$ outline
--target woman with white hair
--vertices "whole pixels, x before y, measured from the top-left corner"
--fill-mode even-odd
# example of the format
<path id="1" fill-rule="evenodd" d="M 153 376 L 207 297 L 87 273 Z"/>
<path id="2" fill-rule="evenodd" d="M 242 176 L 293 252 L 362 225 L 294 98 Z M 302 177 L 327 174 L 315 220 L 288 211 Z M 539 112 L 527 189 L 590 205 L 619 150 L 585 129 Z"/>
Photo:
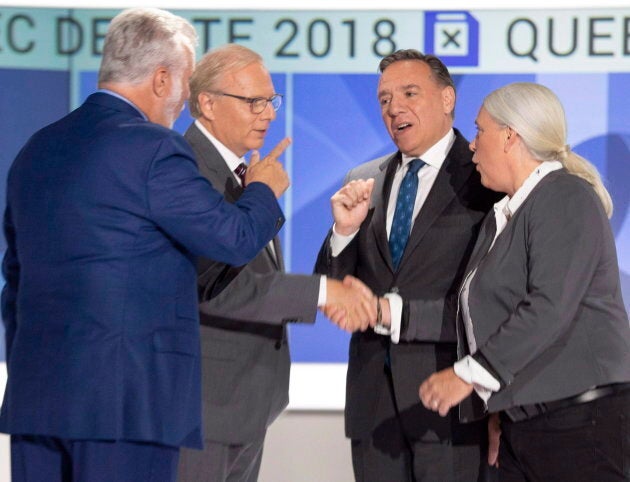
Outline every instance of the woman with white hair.
<path id="1" fill-rule="evenodd" d="M 470 145 L 483 185 L 506 194 L 484 221 L 460 292 L 457 324 L 460 360 L 452 367 L 432 375 L 420 386 L 420 396 L 426 407 L 445 415 L 451 407 L 464 400 L 460 408 L 462 418 L 473 418 L 487 412 L 492 413 L 489 463 L 499 463 L 500 479 L 510 481 L 541 480 L 585 481 L 630 480 L 630 327 L 622 299 L 614 239 L 608 219 L 612 212 L 612 202 L 594 166 L 566 146 L 566 123 L 563 108 L 554 93 L 535 83 L 513 83 L 493 92 L 485 98 L 476 120 L 478 133 Z"/>

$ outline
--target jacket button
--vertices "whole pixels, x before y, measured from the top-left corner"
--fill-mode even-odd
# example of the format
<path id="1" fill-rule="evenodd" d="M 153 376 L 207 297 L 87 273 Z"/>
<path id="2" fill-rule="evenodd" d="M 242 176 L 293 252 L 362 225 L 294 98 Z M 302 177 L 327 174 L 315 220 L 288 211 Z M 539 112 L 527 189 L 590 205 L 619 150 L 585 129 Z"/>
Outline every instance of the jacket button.
<path id="1" fill-rule="evenodd" d="M 276 341 L 274 347 L 275 345 L 275 349 L 278 350 L 282 347 L 282 342 L 280 341 Z"/>

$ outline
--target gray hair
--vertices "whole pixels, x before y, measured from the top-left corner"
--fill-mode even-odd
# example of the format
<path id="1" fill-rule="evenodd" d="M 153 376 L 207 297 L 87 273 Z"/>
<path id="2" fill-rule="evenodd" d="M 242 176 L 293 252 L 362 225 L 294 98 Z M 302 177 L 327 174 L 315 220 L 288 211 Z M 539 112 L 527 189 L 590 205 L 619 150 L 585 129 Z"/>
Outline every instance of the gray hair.
<path id="1" fill-rule="evenodd" d="M 611 198 L 602 181 L 597 169 L 588 161 L 571 150 L 570 146 L 566 144 L 567 128 L 564 110 L 557 96 L 549 89 L 539 84 L 527 82 L 518 82 L 507 85 L 492 92 L 484 100 L 482 105 L 495 122 L 504 126 L 509 126 L 520 136 L 531 155 L 539 161 L 560 161 L 568 172 L 584 179 L 592 186 L 600 199 L 608 216 L 612 215 L 613 206 Z"/>
<path id="2" fill-rule="evenodd" d="M 263 63 L 262 57 L 257 53 L 248 48 L 241 45 L 240 44 L 227 44 L 207 52 L 197 64 L 194 72 L 190 80 L 190 92 L 189 107 L 192 117 L 197 118 L 201 116 L 201 112 L 198 101 L 199 94 L 203 92 L 209 92 L 221 90 L 221 85 L 223 77 L 229 72 L 242 69 L 253 63 Z"/>
<path id="3" fill-rule="evenodd" d="M 158 67 L 162 66 L 176 72 L 180 71 L 185 67 L 186 50 L 193 53 L 197 43 L 197 35 L 193 26 L 185 19 L 163 10 L 152 8 L 134 8 L 125 10 L 112 19 L 105 38 L 98 80 L 99 84 L 110 82 L 138 84 L 149 77 Z"/>

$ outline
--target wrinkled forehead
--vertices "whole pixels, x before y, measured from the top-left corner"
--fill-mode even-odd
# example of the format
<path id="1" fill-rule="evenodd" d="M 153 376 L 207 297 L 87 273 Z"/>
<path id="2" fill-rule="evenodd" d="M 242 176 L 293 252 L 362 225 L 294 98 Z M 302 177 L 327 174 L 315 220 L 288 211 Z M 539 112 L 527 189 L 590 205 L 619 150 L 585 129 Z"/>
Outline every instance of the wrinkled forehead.
<path id="1" fill-rule="evenodd" d="M 431 70 L 427 64 L 418 60 L 405 60 L 390 64 L 382 73 L 379 79 L 378 87 L 377 91 L 379 96 L 384 92 L 404 91 L 413 88 L 419 89 L 426 88 L 430 85 L 436 85 Z"/>

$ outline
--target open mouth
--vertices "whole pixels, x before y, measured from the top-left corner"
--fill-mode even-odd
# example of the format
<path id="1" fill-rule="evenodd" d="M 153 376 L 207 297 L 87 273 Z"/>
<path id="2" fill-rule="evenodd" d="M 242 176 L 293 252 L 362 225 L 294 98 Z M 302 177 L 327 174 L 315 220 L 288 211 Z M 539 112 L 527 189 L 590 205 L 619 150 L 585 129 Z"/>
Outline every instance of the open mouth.
<path id="1" fill-rule="evenodd" d="M 411 127 L 411 124 L 409 123 L 402 123 L 398 125 L 395 130 L 398 132 L 401 132 Z"/>

